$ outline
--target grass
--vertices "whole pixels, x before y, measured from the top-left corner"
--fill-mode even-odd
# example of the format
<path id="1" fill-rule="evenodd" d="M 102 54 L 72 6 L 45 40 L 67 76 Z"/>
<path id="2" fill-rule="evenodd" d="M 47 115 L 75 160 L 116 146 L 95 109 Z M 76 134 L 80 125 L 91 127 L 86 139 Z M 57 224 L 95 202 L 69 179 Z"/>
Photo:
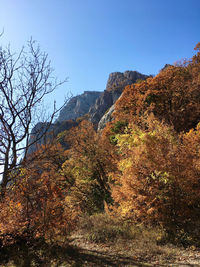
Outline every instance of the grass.
<path id="1" fill-rule="evenodd" d="M 186 250 L 180 247 L 170 244 L 168 237 L 163 229 L 158 227 L 146 227 L 142 224 L 138 225 L 111 217 L 106 214 L 96 214 L 91 216 L 85 216 L 81 218 L 78 228 L 75 233 L 75 238 L 71 235 L 71 242 L 68 238 L 69 243 L 58 242 L 53 244 L 42 239 L 34 240 L 30 243 L 24 242 L 16 243 L 0 249 L 0 267 L 32 267 L 47 266 L 51 267 L 58 266 L 62 267 L 75 266 L 93 267 L 104 266 L 152 266 L 157 263 L 167 266 L 174 262 L 183 255 L 187 258 L 190 252 L 196 257 L 196 251 L 192 252 L 192 249 Z"/>
<path id="2" fill-rule="evenodd" d="M 120 238 L 125 239 L 132 239 L 135 235 L 137 233 L 132 232 L 132 230 L 128 225 L 117 220 L 112 218 L 105 214 L 95 214 L 97 215 L 87 216 L 81 219 L 80 224 L 80 229 L 81 233 L 85 235 L 86 239 L 88 239 L 88 241 L 92 241 L 96 243 L 113 242 Z"/>
<path id="3" fill-rule="evenodd" d="M 164 242 L 166 238 L 166 233 L 162 229 L 157 227 L 155 228 L 145 227 L 142 225 L 136 225 L 132 223 L 126 222 L 109 216 L 109 215 L 102 213 L 104 214 L 97 214 L 90 216 L 86 216 L 81 219 L 79 226 L 80 232 L 85 235 L 88 240 L 98 243 L 109 242 L 115 242 L 121 240 L 133 241 L 139 240 L 145 242 L 155 243 L 155 244 Z"/>
<path id="4" fill-rule="evenodd" d="M 166 233 L 162 228 L 156 227 L 146 227 L 143 225 L 137 225 L 121 221 L 119 219 L 113 218 L 106 214 L 98 214 L 90 216 L 86 216 L 80 221 L 79 231 L 86 241 L 93 242 L 99 244 L 109 244 L 112 249 L 115 253 L 122 254 L 126 253 L 127 256 L 134 256 L 142 261 L 155 260 L 164 261 L 173 259 L 173 257 L 178 254 L 178 250 L 175 246 L 167 244 L 168 240 L 168 237 Z"/>

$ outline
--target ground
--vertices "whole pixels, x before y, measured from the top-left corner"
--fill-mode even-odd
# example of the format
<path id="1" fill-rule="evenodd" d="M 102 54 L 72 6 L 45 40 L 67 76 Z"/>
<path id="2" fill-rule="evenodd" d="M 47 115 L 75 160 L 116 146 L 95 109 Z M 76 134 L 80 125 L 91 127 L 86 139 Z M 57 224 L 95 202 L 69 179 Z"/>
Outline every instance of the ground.
<path id="1" fill-rule="evenodd" d="M 36 243 L 33 245 L 28 247 L 22 243 L 10 246 L 10 248 L 2 249 L 0 255 L 0 267 L 56 267 L 98 267 L 102 266 L 109 267 L 115 266 L 118 267 L 122 266 L 145 267 L 161 266 L 162 267 L 196 267 L 200 266 L 200 249 L 193 247 L 185 249 L 182 247 L 176 247 L 172 245 L 158 245 L 150 248 L 148 243 L 139 244 L 135 244 L 131 241 L 126 240 L 114 243 L 105 242 L 107 243 L 95 243 L 90 241 L 83 235 L 78 232 L 76 232 L 68 238 L 69 243 L 65 246 L 57 245 L 50 245 L 46 243 Z"/>
<path id="2" fill-rule="evenodd" d="M 80 235 L 75 235 L 70 238 L 70 244 L 78 249 L 77 260 L 77 265 L 71 265 L 74 266 L 89 266 L 93 267 L 100 266 L 145 266 L 161 266 L 166 267 L 170 266 L 189 267 L 187 266 L 194 267 L 200 266 L 200 250 L 192 247 L 187 249 L 174 247 L 169 245 L 160 247 L 157 251 L 153 251 L 152 250 L 150 254 L 146 254 L 146 248 L 144 248 L 144 253 L 142 253 L 141 249 L 135 251 L 135 253 L 131 248 L 131 244 L 124 244 L 124 246 L 116 244 L 96 244 L 85 240 L 84 236 Z"/>

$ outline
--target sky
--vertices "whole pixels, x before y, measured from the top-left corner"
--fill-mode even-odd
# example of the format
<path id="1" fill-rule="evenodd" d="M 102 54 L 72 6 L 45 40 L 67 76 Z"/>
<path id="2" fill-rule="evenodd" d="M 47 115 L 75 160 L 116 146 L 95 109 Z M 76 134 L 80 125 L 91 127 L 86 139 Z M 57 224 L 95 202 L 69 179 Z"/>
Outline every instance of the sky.
<path id="1" fill-rule="evenodd" d="M 64 98 L 71 92 L 74 96 L 90 90 L 101 91 L 105 89 L 109 73 L 117 71 L 136 70 L 145 74 L 157 74 L 166 63 L 171 64 L 179 60 L 192 57 L 194 53 L 194 48 L 200 40 L 200 0 L 77 0 L 0 0 L 0 32 L 5 31 L 0 39 L 0 47 L 10 44 L 13 51 L 18 51 L 31 37 L 39 43 L 41 50 L 47 52 L 59 81 L 68 77 L 68 82 L 61 86 L 46 100 L 49 104 L 54 98 L 59 106 L 63 104 Z"/>

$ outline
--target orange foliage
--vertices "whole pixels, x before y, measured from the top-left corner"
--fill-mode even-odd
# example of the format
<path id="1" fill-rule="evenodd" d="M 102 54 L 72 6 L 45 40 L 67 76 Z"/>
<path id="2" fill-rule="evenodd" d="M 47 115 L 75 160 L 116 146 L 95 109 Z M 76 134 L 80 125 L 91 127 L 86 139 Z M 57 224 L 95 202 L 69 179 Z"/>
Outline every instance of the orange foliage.
<path id="1" fill-rule="evenodd" d="M 82 209 L 86 211 L 93 212 L 103 208 L 103 204 L 104 200 L 110 203 L 110 196 L 109 175 L 111 171 L 115 168 L 115 164 L 116 160 L 110 144 L 106 139 L 103 140 L 102 136 L 95 131 L 92 124 L 88 121 L 82 121 L 77 128 L 75 127 L 69 131 L 66 137 L 66 142 L 70 143 L 70 148 L 67 153 L 69 158 L 65 163 L 64 171 L 70 176 L 74 182 L 74 190 L 72 194 L 79 196 L 79 200 L 82 199 Z M 78 189 L 78 195 L 77 192 L 77 187 Z"/>
<path id="2" fill-rule="evenodd" d="M 0 236 L 5 242 L 9 238 L 14 239 L 21 236 L 43 237 L 49 239 L 67 235 L 74 228 L 80 214 L 85 212 L 90 214 L 104 210 L 105 203 L 115 214 L 130 220 L 155 224 L 162 224 L 165 228 L 182 227 L 193 220 L 198 222 L 200 213 L 200 128 L 199 124 L 200 112 L 200 44 L 196 48 L 197 54 L 188 62 L 167 68 L 154 77 L 133 85 L 127 86 L 117 103 L 114 115 L 115 120 L 109 123 L 101 133 L 97 133 L 89 121 L 81 120 L 78 126 L 62 133 L 58 137 L 64 145 L 69 144 L 69 149 L 65 152 L 60 145 L 54 144 L 44 146 L 30 157 L 28 161 L 22 163 L 23 167 L 13 171 L 14 176 L 18 175 L 16 181 L 7 188 L 4 198 L 0 201 Z"/>
<path id="3" fill-rule="evenodd" d="M 116 110 L 114 116 L 117 120 L 124 120 L 130 122 L 134 122 L 140 125 L 141 119 L 142 116 L 150 114 L 152 112 L 159 120 L 163 120 L 167 123 L 173 126 L 175 130 L 179 132 L 188 130 L 196 126 L 199 120 L 200 114 L 200 59 L 200 53 L 197 46 L 197 55 L 195 55 L 189 63 L 177 66 L 171 66 L 162 71 L 156 76 L 154 78 L 150 78 L 138 84 L 127 86 L 124 91 L 121 98 L 116 102 Z"/>
<path id="4" fill-rule="evenodd" d="M 58 172 L 64 160 L 64 152 L 60 146 L 51 145 L 42 148 L 34 154 L 34 161 L 27 163 L 26 168 L 21 168 L 16 182 L 8 188 L 5 196 L 3 200 L 0 204 L 1 210 L 0 220 L 1 222 L 0 226 L 1 236 L 3 237 L 7 236 L 12 237 L 13 240 L 19 236 L 43 237 L 51 240 L 61 235 L 67 235 L 73 227 L 78 216 L 70 208 L 65 201 L 66 192 L 70 189 L 66 185 L 66 176 L 65 178 Z"/>
<path id="5" fill-rule="evenodd" d="M 200 149 L 200 133 L 199 128 L 179 137 L 171 128 L 150 117 L 146 123 L 147 128 L 142 130 L 134 125 L 130 125 L 127 132 L 118 136 L 118 145 L 121 156 L 118 167 L 122 174 L 112 174 L 115 179 L 115 186 L 113 186 L 112 195 L 116 203 L 115 209 L 115 213 L 123 217 L 142 222 L 148 223 L 161 224 L 168 228 L 173 226 L 180 227 L 186 224 L 192 220 L 197 221 L 200 211 L 199 201 L 200 195 Z"/>

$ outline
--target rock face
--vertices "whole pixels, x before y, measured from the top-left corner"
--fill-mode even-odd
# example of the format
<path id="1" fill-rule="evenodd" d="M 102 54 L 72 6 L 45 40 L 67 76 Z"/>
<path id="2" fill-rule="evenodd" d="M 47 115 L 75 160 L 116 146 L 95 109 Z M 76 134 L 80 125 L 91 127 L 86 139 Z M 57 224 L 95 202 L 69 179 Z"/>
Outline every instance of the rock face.
<path id="1" fill-rule="evenodd" d="M 57 122 L 61 122 L 65 120 L 74 120 L 88 113 L 90 121 L 96 125 L 97 125 L 100 120 L 105 113 L 116 101 L 120 96 L 125 86 L 129 85 L 136 82 L 139 79 L 145 80 L 148 76 L 140 73 L 136 71 L 125 71 L 124 73 L 118 72 L 114 72 L 110 74 L 107 83 L 106 88 L 104 92 L 86 91 L 82 94 L 74 97 L 70 100 L 60 112 Z"/>
<path id="2" fill-rule="evenodd" d="M 74 120 L 82 116 L 87 113 L 88 113 L 90 107 L 95 104 L 96 99 L 100 96 L 102 92 L 90 91 L 86 91 L 82 94 L 71 98 L 71 99 L 63 108 L 60 112 L 57 122 L 61 122 L 67 120 Z"/>
<path id="3" fill-rule="evenodd" d="M 109 108 L 113 105 L 113 97 L 117 99 L 118 96 L 113 96 L 113 95 L 112 91 L 106 91 L 106 89 L 98 99 L 97 99 L 95 104 L 90 108 L 89 113 L 89 119 L 93 124 L 97 124 L 101 118 L 105 113 L 108 109 Z M 116 91 L 117 95 L 121 96 L 119 95 L 122 93 L 117 93 Z"/>
<path id="4" fill-rule="evenodd" d="M 97 124 L 103 116 L 108 109 L 113 105 L 120 96 L 125 86 L 135 83 L 138 80 L 143 80 L 149 77 L 136 71 L 126 71 L 123 73 L 119 72 L 115 72 L 110 74 L 108 79 L 106 89 L 100 96 L 96 101 L 96 103 L 90 108 L 89 113 L 90 120 L 93 124 L 97 125 Z"/>
<path id="5" fill-rule="evenodd" d="M 31 153 L 37 149 L 37 145 L 42 144 L 54 137 L 61 132 L 69 129 L 77 124 L 76 119 L 83 116 L 87 114 L 87 116 L 92 123 L 100 130 L 104 128 L 107 122 L 112 120 L 112 114 L 114 110 L 114 104 L 121 94 L 126 86 L 135 83 L 138 79 L 143 80 L 149 77 L 136 71 L 125 71 L 124 73 L 118 72 L 114 72 L 110 74 L 107 83 L 106 88 L 104 92 L 90 91 L 86 91 L 82 94 L 71 98 L 70 100 L 63 108 L 60 112 L 59 116 L 55 123 L 50 126 L 47 132 L 47 134 L 30 147 L 28 152 Z M 31 132 L 30 142 L 37 139 L 38 136 L 42 136 L 47 126 L 43 123 L 39 122 L 33 129 L 32 134 Z"/>
<path id="6" fill-rule="evenodd" d="M 114 72 L 110 74 L 107 83 L 106 90 L 110 91 L 110 90 L 112 91 L 116 89 L 121 90 L 126 86 L 134 83 L 138 80 L 143 80 L 147 78 L 149 76 L 140 73 L 136 71 L 125 71 L 124 73 L 118 72 Z"/>
<path id="7" fill-rule="evenodd" d="M 40 122 L 35 125 L 31 132 L 31 136 L 29 140 L 29 144 L 33 143 L 32 144 L 28 149 L 28 154 L 30 154 L 36 151 L 39 145 L 46 144 L 48 143 L 60 133 L 66 130 L 68 130 L 77 125 L 78 124 L 77 122 L 72 120 L 68 120 L 68 121 L 57 122 L 50 125 L 49 124 Z M 65 146 L 66 146 L 66 144 L 62 145 Z"/>
<path id="8" fill-rule="evenodd" d="M 100 120 L 98 124 L 98 126 L 97 131 L 101 131 L 106 125 L 108 122 L 112 121 L 112 113 L 113 113 L 115 109 L 115 105 L 113 104 L 108 111 L 109 112 L 106 112 Z"/>

